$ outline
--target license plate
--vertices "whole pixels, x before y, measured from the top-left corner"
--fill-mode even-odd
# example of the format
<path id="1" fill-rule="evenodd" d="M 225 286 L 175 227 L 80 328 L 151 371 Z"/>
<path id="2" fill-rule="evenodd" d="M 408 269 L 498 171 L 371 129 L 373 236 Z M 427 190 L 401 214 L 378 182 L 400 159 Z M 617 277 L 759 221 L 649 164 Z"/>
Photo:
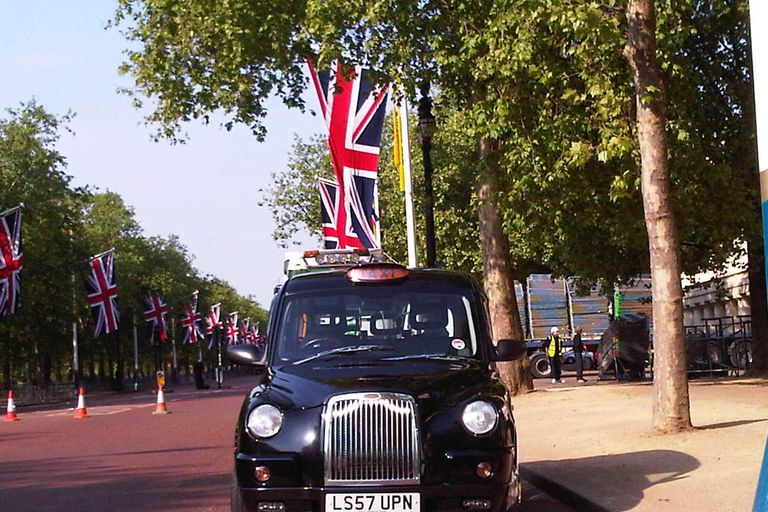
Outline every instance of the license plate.
<path id="1" fill-rule="evenodd" d="M 356 493 L 352 494 L 327 494 L 325 500 L 325 508 L 326 512 L 420 512 L 420 497 L 419 493 Z"/>

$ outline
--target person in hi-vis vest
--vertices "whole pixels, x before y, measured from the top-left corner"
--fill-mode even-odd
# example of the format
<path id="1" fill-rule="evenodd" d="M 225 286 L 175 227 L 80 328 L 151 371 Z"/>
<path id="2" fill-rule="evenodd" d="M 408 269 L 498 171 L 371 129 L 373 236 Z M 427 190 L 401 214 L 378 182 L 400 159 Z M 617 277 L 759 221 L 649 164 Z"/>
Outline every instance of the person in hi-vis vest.
<path id="1" fill-rule="evenodd" d="M 546 349 L 550 361 L 552 373 L 552 383 L 561 382 L 566 382 L 561 377 L 561 364 L 562 342 L 561 338 L 559 336 L 559 327 L 552 327 L 550 336 L 546 340 L 544 345 Z"/>

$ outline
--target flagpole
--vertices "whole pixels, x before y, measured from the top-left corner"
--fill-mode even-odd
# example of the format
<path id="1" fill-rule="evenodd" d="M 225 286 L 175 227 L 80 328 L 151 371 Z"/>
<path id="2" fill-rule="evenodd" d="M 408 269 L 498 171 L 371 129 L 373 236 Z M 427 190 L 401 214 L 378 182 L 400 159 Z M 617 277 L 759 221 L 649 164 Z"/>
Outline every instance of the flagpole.
<path id="1" fill-rule="evenodd" d="M 133 331 L 134 353 L 134 370 L 133 381 L 134 391 L 138 391 L 139 385 L 139 365 L 138 342 L 138 336 L 137 331 L 136 316 L 134 311 L 133 316 Z"/>
<path id="2" fill-rule="evenodd" d="M 25 208 L 25 207 L 24 203 L 18 203 L 20 204 L 16 206 L 5 211 L 1 213 L 0 212 L 0 217 L 3 217 L 9 215 L 17 210 Z"/>
<path id="3" fill-rule="evenodd" d="M 74 320 L 72 326 L 73 364 L 75 394 L 77 397 L 80 386 L 79 351 L 78 342 L 77 314 L 76 291 L 76 278 L 74 270 L 71 275 L 72 287 L 72 300 Z"/>
<path id="4" fill-rule="evenodd" d="M 178 379 L 178 363 L 176 346 L 175 331 L 175 324 L 174 319 L 172 316 L 170 321 L 171 325 L 172 350 L 173 364 L 173 371 L 172 378 L 174 383 L 177 383 Z"/>
<path id="5" fill-rule="evenodd" d="M 113 247 L 94 256 L 85 261 L 91 261 L 99 258 L 107 254 L 115 251 L 115 248 Z"/>
<path id="6" fill-rule="evenodd" d="M 407 100 L 404 96 L 399 103 L 401 137 L 404 195 L 406 219 L 408 259 L 408 264 L 409 268 L 416 268 L 418 265 L 416 246 L 415 219 L 413 197 L 410 147 L 409 140 L 408 111 Z"/>

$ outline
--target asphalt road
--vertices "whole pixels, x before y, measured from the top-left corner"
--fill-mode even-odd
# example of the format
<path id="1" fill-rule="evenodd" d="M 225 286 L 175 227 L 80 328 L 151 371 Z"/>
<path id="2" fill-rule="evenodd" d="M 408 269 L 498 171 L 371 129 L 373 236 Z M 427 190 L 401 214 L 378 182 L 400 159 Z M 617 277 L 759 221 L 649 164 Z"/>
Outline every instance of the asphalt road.
<path id="1" fill-rule="evenodd" d="M 134 512 L 168 510 L 191 512 L 229 512 L 229 489 L 232 464 L 232 442 L 235 423 L 241 402 L 250 385 L 247 378 L 230 380 L 231 389 L 198 391 L 191 387 L 179 387 L 164 394 L 169 414 L 154 414 L 157 398 L 155 394 L 148 392 L 86 396 L 85 403 L 89 418 L 75 419 L 73 408 L 77 403 L 17 408 L 19 422 L 0 422 L 0 510 L 17 512 L 110 511 L 130 511 Z M 524 487 L 524 502 L 520 512 L 573 512 L 526 483 Z"/>

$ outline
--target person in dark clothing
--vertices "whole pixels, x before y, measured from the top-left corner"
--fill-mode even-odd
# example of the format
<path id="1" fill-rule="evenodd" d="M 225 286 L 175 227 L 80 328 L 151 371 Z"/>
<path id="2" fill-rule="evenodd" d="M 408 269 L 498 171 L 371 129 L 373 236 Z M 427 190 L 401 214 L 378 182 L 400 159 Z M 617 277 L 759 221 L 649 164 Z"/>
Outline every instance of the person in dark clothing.
<path id="1" fill-rule="evenodd" d="M 562 342 L 561 338 L 559 336 L 559 327 L 552 327 L 550 336 L 545 341 L 544 346 L 550 361 L 552 373 L 552 383 L 565 382 L 561 377 L 561 364 Z"/>
<path id="2" fill-rule="evenodd" d="M 586 382 L 583 376 L 583 370 L 584 366 L 582 353 L 583 353 L 584 348 L 582 340 L 582 327 L 578 325 L 575 329 L 575 333 L 573 337 L 573 348 L 576 367 L 576 378 L 577 382 Z"/>
<path id="3" fill-rule="evenodd" d="M 204 369 L 204 365 L 202 361 L 199 361 L 193 366 L 196 388 L 199 389 L 209 389 L 209 385 L 205 385 L 203 375 Z"/>

